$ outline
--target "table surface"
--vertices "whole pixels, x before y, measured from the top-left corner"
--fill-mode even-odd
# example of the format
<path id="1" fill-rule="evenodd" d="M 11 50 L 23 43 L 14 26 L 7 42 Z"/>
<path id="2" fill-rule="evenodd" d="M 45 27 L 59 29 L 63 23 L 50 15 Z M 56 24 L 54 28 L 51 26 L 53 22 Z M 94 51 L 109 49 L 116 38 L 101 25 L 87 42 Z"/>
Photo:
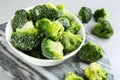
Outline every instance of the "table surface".
<path id="1" fill-rule="evenodd" d="M 120 4 L 119 6 L 120 1 L 118 0 L 70 0 L 72 1 L 68 0 L 25 0 L 27 1 L 23 0 L 0 0 L 0 24 L 7 22 L 11 16 L 12 16 L 17 9 L 25 8 L 31 6 L 32 6 L 43 3 L 48 2 L 50 2 L 54 4 L 60 3 L 64 4 L 66 9 L 72 12 L 77 15 L 77 14 L 79 10 L 82 6 L 86 6 L 92 9 L 92 13 L 93 12 L 98 8 L 105 8 L 108 13 L 109 13 L 109 17 L 108 20 L 111 24 L 114 30 L 114 35 L 109 39 L 102 39 L 97 37 L 92 34 L 91 33 L 91 29 L 93 29 L 95 23 L 92 19 L 88 24 L 84 24 L 87 34 L 91 36 L 91 39 L 97 42 L 105 51 L 108 55 L 108 57 L 110 61 L 112 66 L 112 70 L 114 74 L 115 78 L 113 79 L 118 80 L 120 79 L 120 71 L 119 73 L 120 69 L 120 64 L 117 62 L 120 61 L 120 57 L 119 59 L 120 53 L 119 55 L 120 49 L 119 50 L 120 46 L 120 40 L 119 42 L 120 38 L 120 27 L 117 25 L 119 25 L 120 13 Z M 0 75 L 4 75 L 5 74 L 0 74 Z M 8 73 L 6 72 L 6 74 L 10 74 Z M 0 70 L 2 70 L 1 67 Z"/>

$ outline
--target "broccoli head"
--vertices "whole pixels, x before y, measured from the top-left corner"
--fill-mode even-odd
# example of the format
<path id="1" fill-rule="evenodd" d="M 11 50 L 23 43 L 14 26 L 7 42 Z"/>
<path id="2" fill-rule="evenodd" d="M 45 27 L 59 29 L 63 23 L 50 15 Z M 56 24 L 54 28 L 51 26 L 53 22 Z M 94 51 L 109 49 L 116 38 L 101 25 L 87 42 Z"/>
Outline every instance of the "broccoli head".
<path id="1" fill-rule="evenodd" d="M 98 20 L 98 18 L 102 18 L 106 19 L 108 17 L 108 13 L 106 12 L 104 8 L 100 8 L 102 9 L 97 9 L 94 14 L 95 15 L 93 15 L 96 22 Z"/>
<path id="2" fill-rule="evenodd" d="M 95 62 L 94 62 L 90 64 L 90 66 L 85 68 L 84 72 L 86 76 L 89 80 L 107 80 L 107 72 L 100 66 L 101 65 Z"/>
<path id="3" fill-rule="evenodd" d="M 40 42 L 42 37 L 42 34 L 40 34 L 39 30 L 38 30 L 34 28 L 29 28 L 25 29 L 23 28 L 21 29 L 17 29 L 17 31 L 12 33 L 11 38 L 11 42 L 14 47 L 22 51 L 30 51 L 34 49 L 35 49 L 40 46 Z"/>
<path id="4" fill-rule="evenodd" d="M 87 42 L 87 43 L 83 45 L 81 49 L 78 53 L 78 55 L 81 60 L 81 61 L 88 62 L 94 62 L 98 60 L 103 57 L 102 47 L 101 49 L 101 47 L 97 45 L 92 42 Z"/>
<path id="5" fill-rule="evenodd" d="M 45 57 L 49 59 L 59 60 L 63 59 L 63 45 L 59 42 L 55 42 L 49 39 L 45 38 L 42 40 L 41 48 L 42 46 L 42 52 Z"/>
<path id="6" fill-rule="evenodd" d="M 60 18 L 58 18 L 57 21 L 61 23 L 65 29 L 65 30 L 70 27 L 70 22 L 68 18 L 64 17 Z"/>
<path id="7" fill-rule="evenodd" d="M 95 28 L 93 29 L 93 33 L 99 37 L 104 38 L 110 38 L 113 34 L 113 30 L 110 23 L 106 20 L 102 18 L 99 18 L 97 23 L 96 24 Z"/>
<path id="8" fill-rule="evenodd" d="M 12 20 L 11 24 L 13 28 L 13 29 L 15 32 L 17 28 L 22 28 L 24 25 L 24 23 L 25 25 L 27 21 L 31 19 L 30 18 L 29 15 L 27 11 L 23 9 L 19 9 L 21 10 L 17 10 L 15 13 L 15 15 Z"/>
<path id="9" fill-rule="evenodd" d="M 53 22 L 48 19 L 44 18 L 42 19 L 37 21 L 36 24 L 36 28 L 37 28 L 43 31 L 46 37 L 51 39 L 57 41 L 61 38 L 63 31 L 64 33 L 64 28 L 61 23 L 57 21 L 53 21 Z"/>
<path id="10" fill-rule="evenodd" d="M 44 5 L 38 5 L 34 7 L 34 8 L 29 10 L 30 15 L 34 23 L 38 20 L 43 18 L 47 18 L 51 20 L 56 20 L 60 15 L 59 10 L 50 6 L 51 5 L 47 5 L 43 4 Z"/>
<path id="11" fill-rule="evenodd" d="M 68 72 L 66 75 L 65 80 L 85 80 L 83 78 L 77 75 L 73 72 Z"/>
<path id="12" fill-rule="evenodd" d="M 75 34 L 79 31 L 82 26 L 78 23 L 75 21 L 71 21 L 71 23 L 70 27 L 67 28 L 67 31 L 69 31 L 73 33 L 74 34 Z"/>
<path id="13" fill-rule="evenodd" d="M 82 40 L 82 36 L 80 35 L 76 35 L 70 32 L 71 31 L 66 31 L 65 33 L 64 31 L 62 38 L 63 36 L 62 41 L 62 43 L 64 47 L 64 52 L 67 53 L 65 52 L 70 52 L 74 50 L 81 44 Z"/>
<path id="14" fill-rule="evenodd" d="M 82 7 L 79 12 L 78 15 L 78 19 L 79 17 L 81 21 L 81 18 L 83 23 L 88 23 L 90 20 L 92 16 L 92 13 L 90 8 L 86 7 Z"/>

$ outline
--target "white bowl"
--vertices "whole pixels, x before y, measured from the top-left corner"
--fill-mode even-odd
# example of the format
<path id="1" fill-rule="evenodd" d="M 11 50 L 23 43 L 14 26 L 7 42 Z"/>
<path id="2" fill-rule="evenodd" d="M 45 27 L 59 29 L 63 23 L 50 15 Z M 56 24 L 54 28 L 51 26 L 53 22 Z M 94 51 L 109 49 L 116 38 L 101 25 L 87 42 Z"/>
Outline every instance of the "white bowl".
<path id="1" fill-rule="evenodd" d="M 11 41 L 11 36 L 13 32 L 11 24 L 12 17 L 8 22 L 5 30 L 5 33 L 6 39 L 9 45 L 16 53 L 14 53 L 19 55 L 28 62 L 35 65 L 40 66 L 51 66 L 59 64 L 63 62 L 77 53 L 83 45 L 85 40 L 85 30 L 80 20 L 73 14 L 71 12 L 67 11 L 68 12 L 72 15 L 73 19 L 79 23 L 81 25 L 82 25 L 82 27 L 79 32 L 79 35 L 80 33 L 83 37 L 83 41 L 82 42 L 77 49 L 71 52 L 67 55 L 66 54 L 62 60 L 56 60 L 42 59 L 35 58 L 26 54 L 21 51 L 17 49 L 11 44 L 10 39 Z M 32 8 L 33 7 L 30 7 L 28 8 L 25 9 L 28 10 Z"/>

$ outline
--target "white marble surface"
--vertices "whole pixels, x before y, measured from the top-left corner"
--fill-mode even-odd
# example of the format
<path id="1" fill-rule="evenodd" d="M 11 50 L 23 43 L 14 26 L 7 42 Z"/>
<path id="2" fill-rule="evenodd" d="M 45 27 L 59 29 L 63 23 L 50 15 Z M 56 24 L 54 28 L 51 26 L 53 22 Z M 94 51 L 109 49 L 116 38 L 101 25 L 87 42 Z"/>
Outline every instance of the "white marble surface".
<path id="1" fill-rule="evenodd" d="M 114 30 L 114 35 L 110 38 L 112 39 L 101 39 L 91 34 L 91 30 L 94 26 L 95 22 L 93 21 L 92 21 L 85 25 L 85 28 L 87 32 L 88 32 L 92 39 L 99 43 L 99 44 L 106 52 L 107 53 L 111 63 L 114 75 L 115 75 L 115 79 L 113 80 L 119 80 L 120 78 L 120 62 L 119 64 L 120 58 L 120 25 L 119 27 L 120 23 L 119 21 L 120 17 L 120 1 L 118 0 L 0 0 L 0 24 L 7 22 L 8 20 L 14 13 L 17 9 L 25 8 L 31 6 L 38 4 L 44 3 L 46 2 L 50 2 L 55 4 L 59 3 L 63 3 L 65 5 L 66 9 L 70 10 L 72 12 L 77 15 L 78 11 L 79 11 L 80 7 L 85 6 L 90 7 L 92 9 L 93 13 L 95 9 L 103 7 L 106 9 L 109 14 L 109 16 L 108 20 L 111 24 Z"/>

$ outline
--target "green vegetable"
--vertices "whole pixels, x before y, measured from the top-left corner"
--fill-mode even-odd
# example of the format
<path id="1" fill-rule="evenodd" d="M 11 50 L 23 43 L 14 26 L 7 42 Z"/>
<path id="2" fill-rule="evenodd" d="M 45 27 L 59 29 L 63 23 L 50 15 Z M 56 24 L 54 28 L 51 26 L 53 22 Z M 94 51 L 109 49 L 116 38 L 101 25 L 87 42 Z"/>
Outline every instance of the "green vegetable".
<path id="1" fill-rule="evenodd" d="M 93 28 L 93 33 L 97 36 L 103 38 L 110 38 L 113 34 L 113 30 L 110 23 L 106 20 L 102 18 L 99 18 L 97 23 L 94 29 Z"/>
<path id="2" fill-rule="evenodd" d="M 92 42 L 87 42 L 87 43 L 83 45 L 80 51 L 79 51 L 77 55 L 78 55 L 81 60 L 81 61 L 88 62 L 94 62 L 98 60 L 103 57 L 102 47 L 101 49 L 101 47 L 97 45 Z"/>
<path id="3" fill-rule="evenodd" d="M 81 18 L 83 23 L 88 23 L 90 20 L 92 16 L 92 13 L 90 8 L 86 7 L 82 7 L 79 12 L 78 15 L 78 19 L 79 17 L 81 21 Z"/>
<path id="4" fill-rule="evenodd" d="M 62 4 L 57 4 L 57 7 L 55 7 L 59 10 L 64 10 L 64 5 Z"/>
<path id="5" fill-rule="evenodd" d="M 30 15 L 34 23 L 38 20 L 43 18 L 47 18 L 51 20 L 56 20 L 60 15 L 59 10 L 58 10 L 55 8 L 51 7 L 51 5 L 38 5 L 36 6 L 32 9 L 29 10 Z"/>
<path id="6" fill-rule="evenodd" d="M 51 3 L 46 3 L 44 4 L 50 8 L 55 8 L 55 5 Z"/>
<path id="7" fill-rule="evenodd" d="M 29 19 L 30 21 L 30 18 L 28 12 L 23 9 L 19 9 L 21 10 L 17 10 L 15 13 L 15 15 L 12 20 L 11 24 L 14 31 L 16 31 L 16 29 L 21 28 L 25 25 L 23 24 L 26 24 Z"/>
<path id="8" fill-rule="evenodd" d="M 68 72 L 66 75 L 65 80 L 85 80 L 83 78 L 77 75 L 73 72 Z"/>
<path id="9" fill-rule="evenodd" d="M 24 28 L 22 29 L 17 29 L 17 31 L 12 33 L 11 38 L 11 42 L 14 47 L 22 51 L 30 51 L 34 49 L 35 49 L 40 46 L 40 42 L 42 38 L 42 34 L 38 34 L 40 33 L 37 29 L 33 28 L 29 28 L 25 29 Z"/>
<path id="10" fill-rule="evenodd" d="M 98 63 L 94 62 L 90 64 L 90 66 L 85 68 L 84 73 L 89 80 L 107 80 L 108 73 L 107 75 L 107 73 Z"/>
<path id="11" fill-rule="evenodd" d="M 51 21 L 49 19 L 45 18 L 44 18 L 40 20 L 38 20 L 36 21 L 35 26 L 36 28 L 46 33 L 47 33 L 47 32 L 51 26 Z"/>
<path id="12" fill-rule="evenodd" d="M 106 12 L 104 8 L 100 8 L 102 9 L 97 9 L 94 14 L 95 15 L 93 15 L 96 22 L 98 20 L 98 18 L 102 18 L 106 19 L 108 17 L 108 13 Z"/>
<path id="13" fill-rule="evenodd" d="M 80 24 L 75 21 L 71 21 L 71 25 L 72 26 L 68 27 L 67 31 L 70 31 L 71 33 L 75 34 L 79 31 L 82 26 Z"/>
<path id="14" fill-rule="evenodd" d="M 64 33 L 64 28 L 61 23 L 60 23 L 57 21 L 50 22 L 52 21 L 49 20 L 44 18 L 42 19 L 37 21 L 36 24 L 36 28 L 37 28 L 43 31 L 47 38 L 49 38 L 53 40 L 57 41 L 61 38 L 63 31 Z"/>
<path id="15" fill-rule="evenodd" d="M 59 42 L 55 42 L 49 39 L 45 38 L 44 38 L 41 45 L 42 49 L 42 52 L 45 57 L 49 59 L 58 60 L 64 59 L 63 58 L 63 45 Z"/>
<path id="16" fill-rule="evenodd" d="M 65 30 L 70 27 L 70 23 L 69 19 L 65 17 L 60 17 L 62 18 L 58 18 L 57 21 L 59 22 L 64 26 Z"/>
<path id="17" fill-rule="evenodd" d="M 78 48 L 82 41 L 82 36 L 80 35 L 76 35 L 72 33 L 69 31 L 63 33 L 62 43 L 64 47 L 64 52 L 67 53 L 65 52 L 70 52 L 76 49 L 77 48 Z"/>
<path id="18" fill-rule="evenodd" d="M 70 12 L 69 12 L 65 10 L 59 10 L 60 12 L 60 17 L 59 18 L 63 17 L 68 18 L 69 21 L 73 20 L 73 17 Z"/>

